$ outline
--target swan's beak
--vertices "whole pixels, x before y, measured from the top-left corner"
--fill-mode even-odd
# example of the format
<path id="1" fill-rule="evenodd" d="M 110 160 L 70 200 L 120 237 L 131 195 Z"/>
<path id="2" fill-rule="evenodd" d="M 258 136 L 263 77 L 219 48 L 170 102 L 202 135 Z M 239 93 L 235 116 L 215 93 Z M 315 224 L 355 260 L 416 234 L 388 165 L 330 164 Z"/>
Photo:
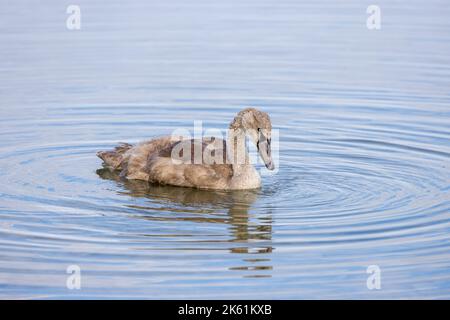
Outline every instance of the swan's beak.
<path id="1" fill-rule="evenodd" d="M 260 130 L 257 144 L 257 148 L 260 155 L 265 165 L 268 170 L 274 170 L 275 168 L 272 158 L 271 153 L 271 138 L 267 139 L 262 132 Z"/>

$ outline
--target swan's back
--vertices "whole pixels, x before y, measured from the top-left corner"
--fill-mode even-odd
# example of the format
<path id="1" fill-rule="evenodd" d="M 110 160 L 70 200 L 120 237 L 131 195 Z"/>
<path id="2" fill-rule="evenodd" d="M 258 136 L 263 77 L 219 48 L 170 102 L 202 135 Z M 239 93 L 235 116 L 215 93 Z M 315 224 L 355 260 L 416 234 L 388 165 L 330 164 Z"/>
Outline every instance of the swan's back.
<path id="1" fill-rule="evenodd" d="M 218 140 L 219 149 L 207 151 L 213 154 L 220 151 L 222 155 L 219 163 L 205 164 L 194 164 L 196 145 L 201 145 L 201 156 L 210 144 L 211 140 L 207 138 L 203 140 L 183 140 L 173 141 L 172 137 L 163 137 L 141 143 L 135 146 L 127 144 L 121 144 L 113 150 L 109 151 L 102 151 L 97 154 L 104 162 L 106 167 L 112 170 L 121 170 L 120 176 L 124 178 L 142 180 L 162 184 L 168 184 L 178 186 L 217 189 L 227 189 L 230 181 L 233 175 L 233 169 L 231 165 L 226 163 L 226 144 L 224 140 Z M 182 152 L 177 155 L 185 159 L 185 163 L 174 163 L 172 156 L 177 147 Z M 179 145 L 182 144 L 190 144 L 191 155 L 183 157 L 183 151 L 188 149 L 186 145 Z"/>

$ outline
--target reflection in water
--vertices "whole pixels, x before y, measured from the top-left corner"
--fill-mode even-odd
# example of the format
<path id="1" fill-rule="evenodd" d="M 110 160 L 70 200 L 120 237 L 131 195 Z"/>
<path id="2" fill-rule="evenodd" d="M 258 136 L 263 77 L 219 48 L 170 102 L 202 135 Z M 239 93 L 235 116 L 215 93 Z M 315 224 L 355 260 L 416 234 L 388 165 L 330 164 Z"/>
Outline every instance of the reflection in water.
<path id="1" fill-rule="evenodd" d="M 260 190 L 216 191 L 151 184 L 144 181 L 120 179 L 118 172 L 113 172 L 107 169 L 98 169 L 97 174 L 103 179 L 114 180 L 127 190 L 119 192 L 133 197 L 146 198 L 152 200 L 152 206 L 147 207 L 140 205 L 129 205 L 128 207 L 145 211 L 149 213 L 138 217 L 148 220 L 169 222 L 179 220 L 200 223 L 216 223 L 227 224 L 229 227 L 231 239 L 226 241 L 234 244 L 229 249 L 230 253 L 237 254 L 270 254 L 273 249 L 271 245 L 272 235 L 272 221 L 270 207 L 266 215 L 259 216 L 255 221 L 251 221 L 248 211 L 257 198 Z M 272 270 L 269 257 L 260 258 L 242 259 L 247 265 L 228 268 L 232 270 L 264 271 Z M 175 214 L 168 216 L 153 216 L 156 202 L 158 211 L 171 212 Z M 222 209 L 227 210 L 227 216 L 211 216 L 215 211 Z M 270 277 L 270 274 L 257 274 L 245 275 L 245 277 Z M 194 215 L 189 216 L 179 215 L 187 212 Z M 254 243 L 262 243 L 264 244 L 255 248 Z"/>

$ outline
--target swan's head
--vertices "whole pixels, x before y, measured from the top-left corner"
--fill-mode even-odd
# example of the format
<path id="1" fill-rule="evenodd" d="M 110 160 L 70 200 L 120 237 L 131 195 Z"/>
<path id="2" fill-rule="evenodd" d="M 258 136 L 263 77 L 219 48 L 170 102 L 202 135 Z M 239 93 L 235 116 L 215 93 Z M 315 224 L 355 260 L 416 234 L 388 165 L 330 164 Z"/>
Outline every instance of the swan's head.
<path id="1" fill-rule="evenodd" d="M 259 154 L 265 165 L 270 170 L 274 170 L 275 167 L 272 159 L 271 150 L 271 137 L 272 127 L 270 118 L 268 114 L 254 108 L 248 108 L 239 112 L 238 114 L 230 126 L 231 129 L 243 129 L 245 132 L 256 146 Z"/>

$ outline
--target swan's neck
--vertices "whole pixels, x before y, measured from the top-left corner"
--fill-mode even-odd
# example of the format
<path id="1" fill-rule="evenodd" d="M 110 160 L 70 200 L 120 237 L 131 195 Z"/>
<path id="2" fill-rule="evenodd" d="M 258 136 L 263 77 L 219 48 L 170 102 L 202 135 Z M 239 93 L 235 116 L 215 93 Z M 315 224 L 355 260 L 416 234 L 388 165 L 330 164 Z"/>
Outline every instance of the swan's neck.
<path id="1" fill-rule="evenodd" d="M 227 141 L 227 154 L 229 163 L 231 163 L 233 170 L 233 175 L 231 183 L 233 188 L 238 189 L 258 188 L 261 184 L 260 177 L 254 166 L 250 162 L 250 158 L 248 152 L 247 153 L 246 136 L 244 130 L 237 130 L 230 128 Z"/>

